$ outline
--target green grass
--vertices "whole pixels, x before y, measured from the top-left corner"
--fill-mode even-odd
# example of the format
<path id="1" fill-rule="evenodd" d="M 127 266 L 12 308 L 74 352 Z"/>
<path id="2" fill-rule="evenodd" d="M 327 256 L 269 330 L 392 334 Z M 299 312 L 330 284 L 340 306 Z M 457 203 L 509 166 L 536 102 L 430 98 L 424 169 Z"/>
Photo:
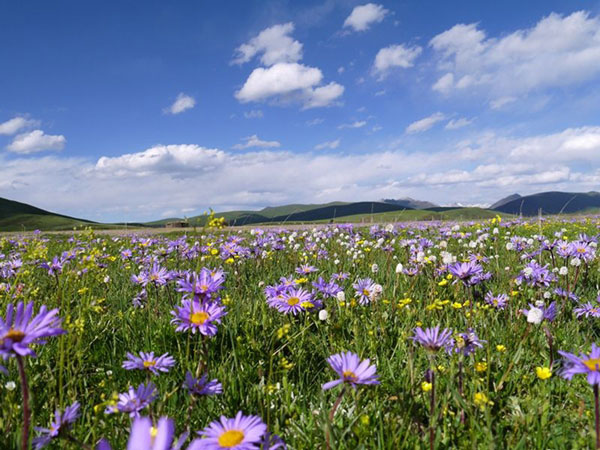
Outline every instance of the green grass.
<path id="1" fill-rule="evenodd" d="M 276 251 L 269 243 L 254 253 L 259 257 L 220 258 L 219 250 L 230 235 L 204 230 L 187 236 L 186 244 L 204 246 L 207 252 L 193 259 L 166 250 L 174 234 L 148 242 L 84 233 L 70 243 L 66 236 L 32 236 L 18 242 L 0 238 L 0 254 L 20 256 L 24 264 L 13 277 L 0 281 L 0 316 L 9 302 L 24 300 L 59 308 L 68 334 L 51 338 L 45 346 L 36 346 L 38 358 L 25 358 L 32 395 L 33 425 L 48 427 L 52 410 L 80 401 L 83 415 L 75 423 L 71 434 L 91 446 L 104 436 L 117 448 L 125 448 L 131 420 L 124 414 L 106 415 L 102 412 L 113 395 L 152 378 L 160 395 L 144 415 L 173 417 L 179 434 L 189 425 L 192 431 L 200 430 L 222 415 L 233 417 L 238 410 L 258 415 L 294 449 L 326 448 L 326 429 L 330 429 L 332 449 L 411 449 L 428 447 L 429 396 L 421 387 L 428 367 L 436 369 L 436 448 L 580 449 L 593 447 L 593 395 L 582 375 L 569 382 L 559 377 L 557 364 L 550 380 L 537 379 L 534 368 L 550 364 L 545 326 L 553 338 L 553 350 L 587 351 L 600 335 L 597 319 L 575 319 L 572 302 L 566 302 L 555 323 L 531 326 L 518 311 L 567 281 L 563 278 L 549 289 L 536 289 L 513 282 L 524 264 L 519 253 L 506 250 L 506 243 L 514 236 L 530 237 L 541 233 L 551 240 L 562 227 L 571 241 L 581 233 L 597 234 L 598 221 L 566 222 L 551 220 L 541 224 L 515 224 L 492 233 L 496 224 L 463 225 L 454 236 L 442 235 L 434 224 L 399 230 L 399 235 L 383 237 L 391 252 L 377 246 L 367 227 L 360 230 L 361 235 L 352 237 L 343 232 L 313 235 L 296 232 L 293 245 L 286 234 L 285 248 Z M 148 299 L 143 310 L 131 305 L 140 288 L 130 281 L 142 262 L 154 258 L 171 271 L 223 267 L 228 274 L 221 296 L 228 312 L 213 339 L 175 331 L 170 312 L 183 297 L 173 282 L 163 287 L 148 287 Z M 319 275 L 328 280 L 333 273 L 348 272 L 349 280 L 339 282 L 347 296 L 344 304 L 333 298 L 323 299 L 330 319 L 320 322 L 316 311 L 290 316 L 268 307 L 262 288 L 278 283 L 281 276 L 301 278 L 294 270 L 305 262 L 319 268 L 300 284 L 308 290 Z M 460 396 L 457 381 L 460 356 L 441 352 L 433 356 L 410 340 L 416 325 L 429 326 L 441 325 L 462 333 L 472 326 L 486 345 L 464 361 L 464 391 Z M 337 377 L 325 361 L 332 353 L 350 350 L 376 364 L 381 384 L 347 391 L 331 425 L 327 417 L 341 387 L 323 393 L 320 385 Z M 11 373 L 1 382 L 0 429 L 4 431 L 3 448 L 17 448 L 22 420 L 21 396 L 14 357 L 5 363 Z M 490 258 L 484 266 L 493 278 L 482 287 L 468 289 L 439 273 L 443 250 L 465 260 L 471 251 Z M 178 363 L 169 373 L 150 377 L 138 371 L 125 371 L 121 366 L 127 352 L 170 353 Z M 189 409 L 190 399 L 181 386 L 187 370 L 195 371 L 199 364 L 223 383 L 223 395 L 199 399 Z M 395 273 L 397 262 L 410 266 L 404 239 L 430 238 L 437 246 L 443 239 L 448 246 L 428 248 L 437 259 L 424 264 L 416 278 Z M 570 266 L 570 286 L 585 301 L 596 299 L 600 277 L 598 259 L 583 267 L 574 288 L 575 268 Z M 382 297 L 366 306 L 354 302 L 354 280 L 370 277 L 384 288 Z M 76 256 L 57 277 L 48 275 L 38 264 L 71 249 Z M 487 291 L 510 294 L 509 306 L 503 312 L 484 305 L 482 298 Z M 480 248 L 470 251 L 469 242 L 484 234 L 478 231 L 490 232 Z M 554 264 L 548 251 L 537 256 L 542 264 Z M 240 245 L 252 247 L 254 236 L 232 233 L 245 239 Z M 485 394 L 490 403 L 476 405 L 475 394 Z M 121 251 L 131 248 L 134 260 L 122 260 Z M 54 448 L 80 448 L 62 439 Z M 9 380 L 17 383 L 13 391 L 4 387 Z M 477 300 L 473 308 L 464 302 L 470 298 Z M 465 411 L 465 423 L 461 423 L 460 412 Z"/>

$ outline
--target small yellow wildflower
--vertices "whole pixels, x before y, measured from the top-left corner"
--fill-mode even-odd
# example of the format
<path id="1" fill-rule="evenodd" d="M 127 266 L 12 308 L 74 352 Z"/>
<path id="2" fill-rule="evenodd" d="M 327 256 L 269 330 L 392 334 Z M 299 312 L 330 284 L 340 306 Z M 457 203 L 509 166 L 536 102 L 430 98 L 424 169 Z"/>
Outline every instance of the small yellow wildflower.
<path id="1" fill-rule="evenodd" d="M 475 368 L 477 372 L 482 372 L 486 371 L 488 366 L 487 363 L 488 362 L 476 362 L 475 364 Z"/>
<path id="2" fill-rule="evenodd" d="M 506 347 L 504 345 L 500 344 L 498 345 L 496 345 L 496 349 L 498 352 L 502 352 L 506 351 Z"/>
<path id="3" fill-rule="evenodd" d="M 494 403 L 490 401 L 485 393 L 481 392 L 479 392 L 474 394 L 474 404 L 482 410 L 484 410 L 486 406 L 491 405 Z"/>
<path id="4" fill-rule="evenodd" d="M 423 392 L 427 392 L 431 391 L 432 387 L 432 383 L 424 381 L 423 381 L 421 385 Z"/>
<path id="5" fill-rule="evenodd" d="M 536 374 L 539 379 L 544 380 L 548 379 L 552 376 L 552 372 L 550 368 L 546 367 L 542 367 L 538 366 L 537 368 L 536 366 Z"/>

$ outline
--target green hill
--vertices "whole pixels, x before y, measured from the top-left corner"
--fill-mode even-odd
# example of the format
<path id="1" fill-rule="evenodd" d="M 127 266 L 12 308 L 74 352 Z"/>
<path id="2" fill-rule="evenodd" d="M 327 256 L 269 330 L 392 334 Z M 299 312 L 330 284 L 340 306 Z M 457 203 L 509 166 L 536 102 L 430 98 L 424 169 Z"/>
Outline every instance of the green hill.
<path id="1" fill-rule="evenodd" d="M 44 230 L 62 230 L 71 229 L 75 227 L 87 226 L 92 225 L 96 226 L 100 225 L 95 222 L 54 213 L 23 203 L 3 198 L 0 198 L 0 231 L 29 231 L 37 229 Z"/>
<path id="2" fill-rule="evenodd" d="M 543 215 L 554 214 L 561 214 L 582 213 L 600 207 L 600 193 L 596 192 L 579 193 L 559 192 L 543 192 L 536 194 L 520 197 L 494 208 L 494 210 L 517 215 L 532 216 L 537 215 L 540 209 Z"/>

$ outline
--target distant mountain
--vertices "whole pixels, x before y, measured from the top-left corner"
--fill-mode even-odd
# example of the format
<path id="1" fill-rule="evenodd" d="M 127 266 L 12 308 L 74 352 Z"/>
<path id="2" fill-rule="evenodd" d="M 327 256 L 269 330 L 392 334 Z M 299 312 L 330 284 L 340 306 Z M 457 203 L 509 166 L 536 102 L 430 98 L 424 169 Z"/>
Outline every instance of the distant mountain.
<path id="1" fill-rule="evenodd" d="M 505 203 L 498 207 L 492 208 L 497 211 L 518 215 L 531 216 L 537 215 L 539 210 L 546 215 L 550 214 L 577 213 L 596 208 L 600 208 L 600 193 L 596 192 L 581 193 L 559 192 L 544 192 L 531 195 L 520 197 Z"/>
<path id="2" fill-rule="evenodd" d="M 51 212 L 23 203 L 3 198 L 0 198 L 0 231 L 15 231 L 41 229 L 46 230 L 69 229 L 78 226 L 95 224 L 95 222 L 71 217 Z"/>
<path id="3" fill-rule="evenodd" d="M 490 206 L 489 209 L 495 209 L 500 207 L 510 202 L 522 198 L 520 197 L 522 196 L 517 193 L 510 195 L 499 200 Z"/>
<path id="4" fill-rule="evenodd" d="M 382 201 L 385 203 L 392 204 L 405 207 L 411 209 L 426 209 L 440 206 L 428 201 L 415 200 L 409 197 L 406 198 L 398 199 L 383 199 Z"/>

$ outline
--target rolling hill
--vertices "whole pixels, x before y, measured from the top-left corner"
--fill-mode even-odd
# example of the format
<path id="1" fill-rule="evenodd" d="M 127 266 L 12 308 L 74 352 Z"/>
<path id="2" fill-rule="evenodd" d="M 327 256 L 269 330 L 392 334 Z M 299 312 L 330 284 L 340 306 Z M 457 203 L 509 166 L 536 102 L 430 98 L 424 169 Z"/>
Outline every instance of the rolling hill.
<path id="1" fill-rule="evenodd" d="M 94 222 L 54 213 L 23 203 L 3 198 L 0 198 L 0 231 L 29 231 L 37 229 L 44 230 L 64 230 L 82 226 L 97 224 Z"/>
<path id="2" fill-rule="evenodd" d="M 592 209 L 600 207 L 600 192 L 577 193 L 561 192 L 553 191 L 551 192 L 544 192 L 521 197 L 514 199 L 494 208 L 495 211 L 518 215 L 531 216 L 537 215 L 540 209 L 543 215 L 575 213 L 583 213 Z"/>

